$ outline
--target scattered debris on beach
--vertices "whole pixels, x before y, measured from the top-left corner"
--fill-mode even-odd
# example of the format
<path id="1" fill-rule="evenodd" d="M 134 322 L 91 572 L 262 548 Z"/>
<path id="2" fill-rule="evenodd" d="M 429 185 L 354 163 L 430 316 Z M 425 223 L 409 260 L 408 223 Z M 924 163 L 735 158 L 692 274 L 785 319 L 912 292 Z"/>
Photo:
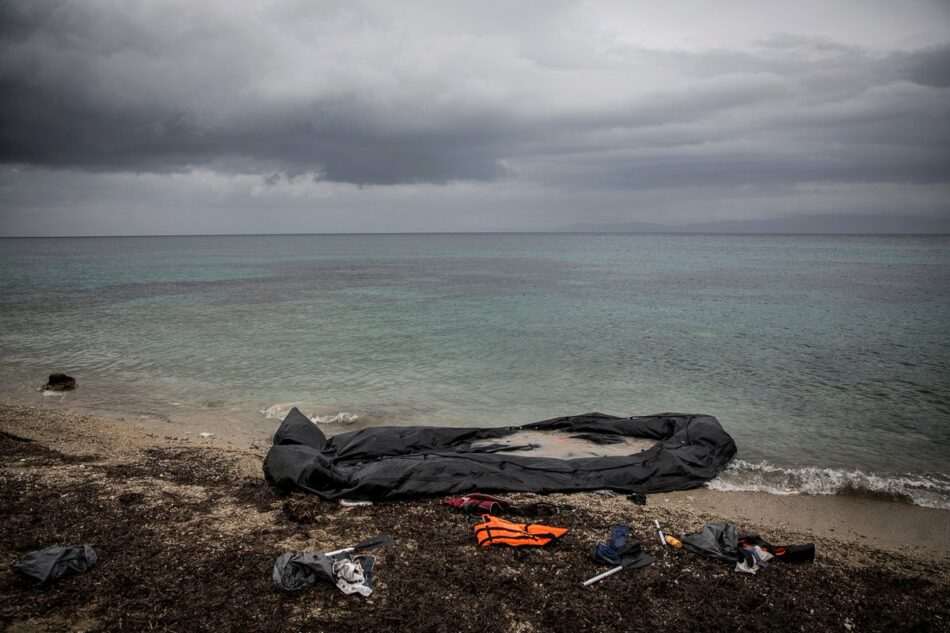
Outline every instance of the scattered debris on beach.
<path id="1" fill-rule="evenodd" d="M 51 415 L 39 410 L 5 406 L 0 444 L 0 564 L 7 569 L 28 552 L 52 545 L 93 543 L 99 558 L 95 570 L 37 589 L 10 571 L 0 572 L 0 629 L 40 631 L 356 631 L 375 630 L 504 632 L 653 630 L 660 631 L 844 631 L 942 631 L 950 624 L 950 578 L 941 560 L 909 556 L 832 539 L 814 538 L 821 555 L 810 565 L 777 565 L 755 576 L 735 573 L 729 565 L 658 543 L 652 522 L 659 519 L 667 533 L 690 533 L 722 517 L 653 503 L 641 507 L 627 499 L 584 495 L 512 495 L 511 503 L 521 506 L 540 501 L 561 507 L 555 523 L 570 532 L 543 548 L 478 548 L 472 528 L 482 517 L 462 514 L 435 498 L 346 508 L 306 494 L 280 495 L 260 477 L 260 455 L 166 439 L 113 451 L 106 436 L 97 450 L 95 434 L 72 421 L 61 426 L 84 438 L 77 450 L 56 450 L 17 423 L 17 416 Z M 292 597 L 273 589 L 273 563 L 284 552 L 323 552 L 380 533 L 391 534 L 397 546 L 376 549 L 375 584 L 369 598 L 346 596 L 332 586 L 319 585 Z M 619 523 L 624 523 L 655 563 L 584 589 L 580 582 L 605 570 L 587 555 Z M 747 525 L 776 542 L 804 542 L 812 537 L 775 526 Z"/>

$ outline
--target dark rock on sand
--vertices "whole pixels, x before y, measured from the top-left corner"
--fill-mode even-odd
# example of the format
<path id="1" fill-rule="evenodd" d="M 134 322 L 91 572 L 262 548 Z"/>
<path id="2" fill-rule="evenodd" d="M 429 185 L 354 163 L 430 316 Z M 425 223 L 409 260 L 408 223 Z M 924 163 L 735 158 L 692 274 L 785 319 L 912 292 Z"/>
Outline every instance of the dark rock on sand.
<path id="1" fill-rule="evenodd" d="M 77 385 L 76 379 L 63 373 L 50 374 L 47 382 L 43 388 L 45 390 L 60 391 L 66 391 L 75 389 Z"/>

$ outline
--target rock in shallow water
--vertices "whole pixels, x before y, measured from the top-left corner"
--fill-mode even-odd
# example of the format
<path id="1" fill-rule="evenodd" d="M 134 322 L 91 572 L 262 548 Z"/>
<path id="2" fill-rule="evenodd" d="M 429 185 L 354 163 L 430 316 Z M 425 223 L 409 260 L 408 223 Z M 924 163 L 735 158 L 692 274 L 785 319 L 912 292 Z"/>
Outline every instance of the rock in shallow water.
<path id="1" fill-rule="evenodd" d="M 77 385 L 75 378 L 61 373 L 49 375 L 48 381 L 43 388 L 44 390 L 59 391 L 66 391 L 75 389 Z"/>

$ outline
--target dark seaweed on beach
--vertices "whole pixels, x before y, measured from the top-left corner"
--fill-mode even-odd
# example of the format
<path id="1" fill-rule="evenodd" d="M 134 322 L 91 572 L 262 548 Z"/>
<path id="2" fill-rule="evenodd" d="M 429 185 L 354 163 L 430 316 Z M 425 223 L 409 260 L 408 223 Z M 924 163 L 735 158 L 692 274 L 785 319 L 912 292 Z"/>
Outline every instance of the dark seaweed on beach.
<path id="1" fill-rule="evenodd" d="M 478 518 L 455 514 L 432 499 L 346 508 L 308 496 L 281 497 L 262 481 L 239 476 L 225 452 L 202 448 L 149 450 L 133 463 L 105 465 L 82 463 L 38 444 L 0 435 L 0 551 L 6 564 L 30 550 L 55 544 L 92 543 L 101 558 L 94 570 L 43 589 L 30 588 L 8 572 L 0 573 L 0 629 L 27 622 L 31 631 L 367 631 L 471 632 L 656 630 L 661 631 L 871 631 L 947 631 L 950 620 L 950 596 L 945 582 L 932 577 L 936 570 L 889 553 L 865 549 L 870 564 L 855 566 L 838 559 L 835 551 L 823 548 L 815 565 L 776 565 L 754 577 L 735 573 L 730 566 L 667 548 L 661 549 L 645 528 L 648 508 L 629 506 L 645 549 L 659 558 L 653 566 L 624 572 L 586 590 L 579 582 L 603 570 L 585 555 L 618 518 L 576 506 L 557 517 L 557 523 L 572 530 L 559 545 L 542 549 L 480 549 L 474 543 L 471 526 Z M 381 532 L 393 535 L 396 544 L 373 552 L 379 557 L 376 592 L 368 600 L 345 596 L 325 585 L 289 599 L 273 590 L 271 567 L 288 540 L 305 538 L 314 552 L 344 546 Z M 239 518 L 233 526 L 221 518 L 231 511 Z"/>

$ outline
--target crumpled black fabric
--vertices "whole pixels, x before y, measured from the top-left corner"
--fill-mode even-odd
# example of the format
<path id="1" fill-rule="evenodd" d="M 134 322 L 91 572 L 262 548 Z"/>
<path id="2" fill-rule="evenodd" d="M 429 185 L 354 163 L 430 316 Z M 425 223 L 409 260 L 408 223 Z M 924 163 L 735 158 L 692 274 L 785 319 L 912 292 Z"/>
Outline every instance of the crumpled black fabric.
<path id="1" fill-rule="evenodd" d="M 325 498 L 388 499 L 440 495 L 459 495 L 477 490 L 543 493 L 607 489 L 619 491 L 651 493 L 694 488 L 715 477 L 735 455 L 736 445 L 713 416 L 669 413 L 638 417 L 618 417 L 597 413 L 557 418 L 519 427 L 465 428 L 424 426 L 406 427 L 371 427 L 326 438 L 320 429 L 295 408 L 283 420 L 263 465 L 266 479 L 285 491 L 307 491 Z M 476 445 L 481 440 L 503 437 L 526 430 L 600 433 L 659 440 L 653 447 L 630 455 L 563 459 L 516 454 Z"/>
<path id="2" fill-rule="evenodd" d="M 635 539 L 629 542 L 630 528 L 628 524 L 618 524 L 611 529 L 609 543 L 595 545 L 590 554 L 591 559 L 597 562 L 609 565 L 613 567 L 622 566 L 626 568 L 639 568 L 651 564 L 655 561 L 654 557 L 643 552 L 639 541 Z"/>
<path id="3" fill-rule="evenodd" d="M 739 547 L 751 547 L 758 546 L 770 553 L 778 560 L 785 562 L 796 563 L 804 563 L 813 562 L 815 557 L 815 547 L 813 543 L 774 546 L 757 535 L 752 534 L 739 536 L 738 543 Z"/>
<path id="4" fill-rule="evenodd" d="M 336 579 L 333 573 L 333 563 L 338 560 L 351 558 L 347 552 L 331 557 L 317 553 L 309 553 L 285 552 L 276 561 L 273 569 L 272 578 L 275 586 L 281 591 L 289 594 L 296 593 L 311 587 L 319 581 L 335 586 Z M 375 556 L 359 556 L 353 559 L 363 568 L 366 583 L 369 587 L 373 586 L 371 573 L 375 563 Z"/>
<path id="5" fill-rule="evenodd" d="M 736 526 L 730 523 L 708 523 L 698 532 L 680 537 L 684 548 L 699 554 L 732 562 L 736 562 L 740 559 L 737 552 L 738 544 L 738 535 Z"/>
<path id="6" fill-rule="evenodd" d="M 730 523 L 708 523 L 698 532 L 681 536 L 684 548 L 700 554 L 730 562 L 737 562 L 745 556 L 740 550 L 740 546 L 759 546 L 770 553 L 778 560 L 796 563 L 812 562 L 815 556 L 815 549 L 813 544 L 774 546 L 755 535 L 739 535 L 736 526 Z"/>
<path id="7" fill-rule="evenodd" d="M 642 493 L 632 493 L 626 497 L 636 505 L 646 505 L 647 501 L 646 495 Z"/>
<path id="8" fill-rule="evenodd" d="M 81 574 L 87 571 L 96 564 L 98 557 L 93 548 L 89 545 L 62 546 L 56 546 L 30 552 L 13 565 L 13 570 L 35 583 L 37 586 L 51 583 L 65 576 Z"/>

